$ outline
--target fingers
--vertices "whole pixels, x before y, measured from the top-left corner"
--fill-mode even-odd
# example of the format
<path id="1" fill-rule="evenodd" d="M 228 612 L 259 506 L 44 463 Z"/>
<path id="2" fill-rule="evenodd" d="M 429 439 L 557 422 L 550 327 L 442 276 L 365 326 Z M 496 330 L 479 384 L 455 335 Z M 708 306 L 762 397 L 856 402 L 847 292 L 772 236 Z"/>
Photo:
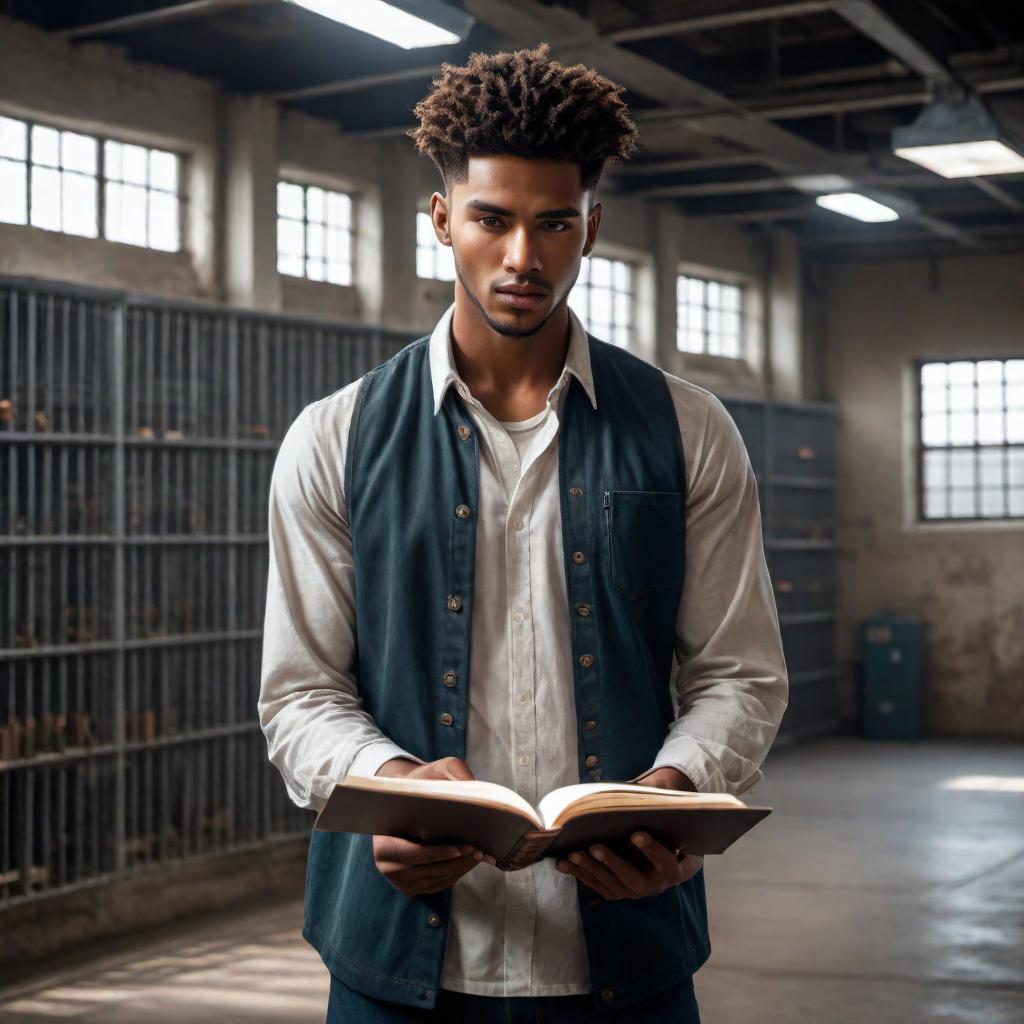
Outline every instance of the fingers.
<path id="1" fill-rule="evenodd" d="M 454 780 L 462 780 L 471 781 L 476 778 L 464 759 L 453 756 L 443 759 L 440 763 L 443 767 L 447 777 Z"/>
<path id="2" fill-rule="evenodd" d="M 455 845 L 429 845 L 392 836 L 375 836 L 373 844 L 375 858 L 379 867 L 383 862 L 399 867 L 449 860 L 466 855 L 474 849 L 471 844 Z"/>
<path id="3" fill-rule="evenodd" d="M 560 859 L 555 866 L 564 873 L 571 874 L 590 888 L 606 899 L 611 900 L 622 898 L 621 894 L 608 887 L 602 879 L 591 869 L 600 865 L 582 854 L 574 853 L 569 855 L 569 859 Z"/>
<path id="4" fill-rule="evenodd" d="M 631 840 L 636 847 L 641 850 L 657 871 L 668 881 L 673 883 L 680 881 L 680 873 L 679 864 L 674 853 L 668 848 L 644 832 L 633 833 Z"/>

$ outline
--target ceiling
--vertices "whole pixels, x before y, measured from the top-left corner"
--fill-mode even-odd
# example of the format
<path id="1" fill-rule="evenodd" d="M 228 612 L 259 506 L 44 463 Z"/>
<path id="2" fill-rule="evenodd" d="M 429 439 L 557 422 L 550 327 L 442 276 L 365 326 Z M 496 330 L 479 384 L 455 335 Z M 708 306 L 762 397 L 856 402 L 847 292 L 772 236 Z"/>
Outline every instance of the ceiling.
<path id="1" fill-rule="evenodd" d="M 290 106 L 333 120 L 360 137 L 400 136 L 413 122 L 411 111 L 443 61 L 462 63 L 470 52 L 550 43 L 553 54 L 565 63 L 584 62 L 626 86 L 626 99 L 640 127 L 640 150 L 629 164 L 606 175 L 610 190 L 672 201 L 687 215 L 794 233 L 803 246 L 827 256 L 882 246 L 886 252 L 1024 248 L 1024 174 L 950 181 L 891 155 L 890 131 L 913 120 L 929 95 L 930 83 L 954 83 L 981 97 L 1005 128 L 1024 136 L 1024 3 L 995 0 L 465 0 L 449 0 L 477 17 L 465 45 L 405 51 L 278 0 L 0 0 L 0 12 L 78 41 L 99 40 L 124 46 L 128 55 L 217 80 L 231 91 L 268 93 Z M 822 210 L 794 184 L 794 177 L 839 173 L 855 186 L 895 193 L 917 211 L 893 224 L 866 225 Z"/>

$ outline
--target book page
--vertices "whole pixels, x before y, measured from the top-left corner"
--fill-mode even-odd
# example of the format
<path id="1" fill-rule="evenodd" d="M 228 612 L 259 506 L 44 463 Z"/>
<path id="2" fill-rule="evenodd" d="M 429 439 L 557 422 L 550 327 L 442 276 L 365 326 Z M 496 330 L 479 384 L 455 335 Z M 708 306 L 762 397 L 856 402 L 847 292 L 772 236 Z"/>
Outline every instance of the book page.
<path id="1" fill-rule="evenodd" d="M 562 813 L 574 803 L 604 793 L 623 793 L 639 802 L 645 801 L 662 803 L 668 801 L 683 804 L 728 806 L 745 807 L 741 800 L 726 794 L 706 794 L 666 789 L 627 783 L 584 783 L 559 788 L 546 795 L 537 806 L 541 820 L 546 828 L 552 828 Z"/>
<path id="2" fill-rule="evenodd" d="M 506 807 L 519 813 L 540 828 L 541 822 L 536 811 L 527 801 L 512 790 L 500 785 L 480 780 L 448 780 L 405 778 L 371 777 L 348 775 L 343 782 L 344 786 L 437 797 L 452 800 L 461 800 L 473 803 Z"/>

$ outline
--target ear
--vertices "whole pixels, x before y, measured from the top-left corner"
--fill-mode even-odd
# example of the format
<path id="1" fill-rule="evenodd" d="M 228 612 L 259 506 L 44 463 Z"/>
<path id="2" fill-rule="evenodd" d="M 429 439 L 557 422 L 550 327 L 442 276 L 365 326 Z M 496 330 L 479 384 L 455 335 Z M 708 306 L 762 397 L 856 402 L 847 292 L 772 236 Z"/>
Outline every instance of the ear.
<path id="1" fill-rule="evenodd" d="M 594 204 L 588 216 L 587 225 L 587 236 L 582 256 L 588 256 L 592 250 L 596 241 L 599 230 L 602 208 L 599 202 Z"/>
<path id="2" fill-rule="evenodd" d="M 450 246 L 451 242 L 448 201 L 440 192 L 434 192 L 431 198 L 431 206 L 430 215 L 439 241 Z"/>

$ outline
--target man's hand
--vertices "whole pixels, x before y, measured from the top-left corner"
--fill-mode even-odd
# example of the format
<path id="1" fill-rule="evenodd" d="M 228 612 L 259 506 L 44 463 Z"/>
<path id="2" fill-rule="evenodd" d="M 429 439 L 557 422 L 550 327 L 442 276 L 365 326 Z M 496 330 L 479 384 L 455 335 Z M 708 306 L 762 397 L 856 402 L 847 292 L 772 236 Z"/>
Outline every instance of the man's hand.
<path id="1" fill-rule="evenodd" d="M 396 837 L 376 835 L 372 839 L 376 867 L 392 885 L 408 897 L 442 891 L 451 887 L 461 877 L 483 860 L 493 865 L 495 859 L 471 845 L 453 846 L 429 845 Z M 404 777 L 435 779 L 471 780 L 475 777 L 464 759 L 448 757 L 423 765 L 404 758 L 394 758 L 382 765 L 375 775 L 381 777 Z"/>
<path id="2" fill-rule="evenodd" d="M 632 899 L 656 895 L 673 885 L 688 881 L 701 869 L 704 857 L 687 855 L 682 849 L 678 852 L 669 849 L 644 832 L 636 832 L 630 839 L 644 854 L 650 866 L 639 868 L 629 863 L 602 844 L 595 844 L 586 851 L 579 851 L 569 855 L 569 860 L 560 859 L 556 866 L 559 871 L 570 873 L 607 900 Z M 673 768 L 665 767 L 656 769 L 635 782 L 639 785 L 696 792 L 696 788 L 684 774 Z"/>

